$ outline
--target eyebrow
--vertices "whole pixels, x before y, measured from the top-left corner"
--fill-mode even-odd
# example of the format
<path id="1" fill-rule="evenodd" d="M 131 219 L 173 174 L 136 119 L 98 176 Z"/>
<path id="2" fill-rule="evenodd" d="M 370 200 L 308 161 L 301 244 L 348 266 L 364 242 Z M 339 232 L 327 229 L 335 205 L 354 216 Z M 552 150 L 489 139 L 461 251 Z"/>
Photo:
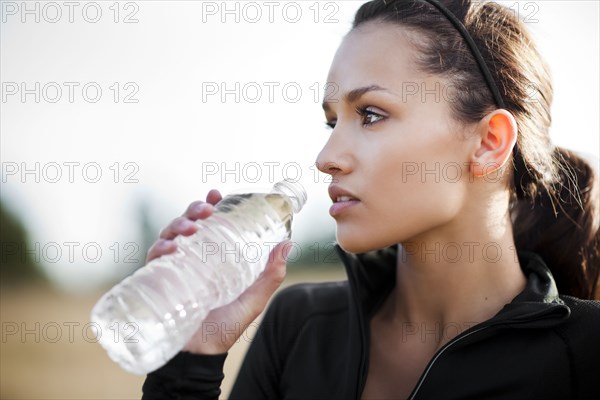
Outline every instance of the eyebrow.
<path id="1" fill-rule="evenodd" d="M 352 90 L 346 93 L 343 97 L 344 101 L 350 103 L 357 101 L 361 97 L 365 94 L 372 91 L 382 91 L 391 92 L 387 89 L 375 84 L 367 86 L 361 87 Z M 322 106 L 324 111 L 329 111 L 330 109 L 329 102 L 323 100 Z"/>

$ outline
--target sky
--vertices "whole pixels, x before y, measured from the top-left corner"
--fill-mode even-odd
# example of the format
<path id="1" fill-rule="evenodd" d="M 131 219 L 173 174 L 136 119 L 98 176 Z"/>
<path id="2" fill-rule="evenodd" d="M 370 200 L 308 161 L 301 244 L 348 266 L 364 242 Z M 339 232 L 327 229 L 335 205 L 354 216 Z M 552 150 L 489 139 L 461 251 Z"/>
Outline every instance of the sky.
<path id="1" fill-rule="evenodd" d="M 214 187 L 225 193 L 246 188 L 268 188 L 284 177 L 299 179 L 307 189 L 309 202 L 294 222 L 294 241 L 308 241 L 334 233 L 334 222 L 328 214 L 327 178 L 314 169 L 314 162 L 328 135 L 320 106 L 330 62 L 361 1 L 297 1 L 252 2 L 174 1 L 20 2 L 1 1 L 0 78 L 2 85 L 0 116 L 1 200 L 24 221 L 33 241 L 21 251 L 31 251 L 57 286 L 73 291 L 87 290 L 121 275 L 126 262 L 145 257 L 139 248 L 139 208 L 146 203 L 158 228 L 182 213 L 190 202 L 203 198 Z M 502 1 L 527 22 L 553 72 L 555 95 L 551 136 L 554 142 L 597 160 L 599 156 L 599 5 L 597 1 Z"/>

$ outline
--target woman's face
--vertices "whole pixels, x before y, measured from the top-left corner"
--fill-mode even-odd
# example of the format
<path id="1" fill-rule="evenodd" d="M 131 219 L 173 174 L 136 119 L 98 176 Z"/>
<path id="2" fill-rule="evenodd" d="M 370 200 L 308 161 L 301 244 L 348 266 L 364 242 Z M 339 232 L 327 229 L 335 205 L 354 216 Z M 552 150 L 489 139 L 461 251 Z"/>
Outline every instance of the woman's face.
<path id="1" fill-rule="evenodd" d="M 329 194 L 336 198 L 349 195 L 354 200 L 335 202 L 330 211 L 337 223 L 337 241 L 347 251 L 358 253 L 381 248 L 404 241 L 445 225 L 450 235 L 452 228 L 449 224 L 464 208 L 469 178 L 468 174 L 469 148 L 463 138 L 465 128 L 453 121 L 449 106 L 452 100 L 450 92 L 444 89 L 448 85 L 439 77 L 426 75 L 415 68 L 414 59 L 418 54 L 406 39 L 404 28 L 388 24 L 367 23 L 346 36 L 336 54 L 329 73 L 324 105 L 326 118 L 332 128 L 329 139 L 317 158 L 317 165 L 320 170 L 333 176 Z"/>

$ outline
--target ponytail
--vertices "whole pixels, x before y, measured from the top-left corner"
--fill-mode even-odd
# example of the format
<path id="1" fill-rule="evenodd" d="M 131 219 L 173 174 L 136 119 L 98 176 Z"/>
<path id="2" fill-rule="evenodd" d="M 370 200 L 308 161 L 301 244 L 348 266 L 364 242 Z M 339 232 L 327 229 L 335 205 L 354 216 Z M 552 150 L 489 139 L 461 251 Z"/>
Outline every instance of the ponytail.
<path id="1" fill-rule="evenodd" d="M 554 183 L 548 183 L 549 175 L 544 176 L 537 170 L 528 166 L 519 152 L 515 153 L 514 188 L 511 210 L 514 238 L 517 249 L 536 252 L 545 260 L 553 275 L 560 293 L 586 299 L 599 299 L 598 285 L 600 270 L 600 186 L 597 174 L 587 161 L 567 149 L 556 147 L 552 155 L 557 174 L 553 177 Z"/>

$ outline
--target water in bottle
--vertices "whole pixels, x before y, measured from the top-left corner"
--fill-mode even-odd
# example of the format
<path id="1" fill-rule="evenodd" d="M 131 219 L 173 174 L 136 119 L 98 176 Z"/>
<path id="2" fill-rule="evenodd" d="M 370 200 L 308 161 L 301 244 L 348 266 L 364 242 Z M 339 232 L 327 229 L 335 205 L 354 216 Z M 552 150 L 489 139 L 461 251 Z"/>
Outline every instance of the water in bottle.
<path id="1" fill-rule="evenodd" d="M 290 237 L 292 216 L 302 208 L 306 200 L 306 193 L 299 183 L 285 180 L 275 184 L 270 193 L 251 193 L 228 195 L 216 205 L 214 215 L 204 220 L 197 220 L 199 230 L 191 236 L 178 236 L 174 239 L 178 247 L 177 251 L 153 260 L 119 283 L 101 298 L 93 308 L 91 318 L 99 327 L 99 341 L 111 358 L 130 373 L 145 374 L 159 368 L 181 350 L 199 328 L 209 311 L 232 302 L 255 281 L 266 265 L 272 248 L 278 243 Z"/>

